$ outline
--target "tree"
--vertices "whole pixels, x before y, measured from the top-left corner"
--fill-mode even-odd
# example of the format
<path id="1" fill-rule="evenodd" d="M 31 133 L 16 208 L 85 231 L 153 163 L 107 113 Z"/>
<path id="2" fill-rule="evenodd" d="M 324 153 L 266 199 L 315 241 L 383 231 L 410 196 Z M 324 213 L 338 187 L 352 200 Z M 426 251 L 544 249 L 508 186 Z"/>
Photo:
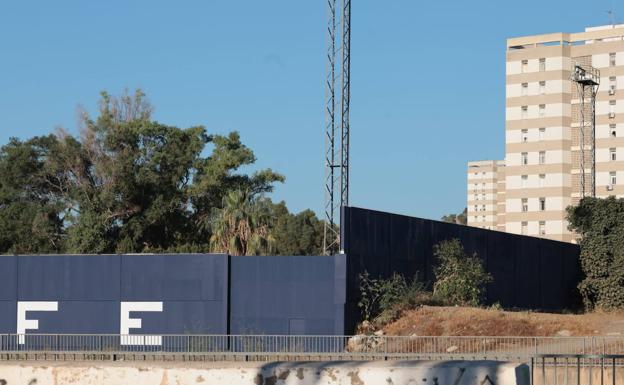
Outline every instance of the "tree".
<path id="1" fill-rule="evenodd" d="M 68 251 L 77 253 L 100 252 L 136 252 L 166 249 L 175 245 L 186 232 L 185 227 L 188 222 L 187 189 L 193 171 L 192 167 L 207 142 L 207 136 L 203 127 L 193 127 L 186 129 L 163 125 L 149 120 L 152 109 L 141 91 L 137 91 L 134 96 L 124 95 L 118 99 L 103 93 L 98 117 L 92 120 L 86 113 L 83 117 L 83 128 L 80 142 L 66 134 L 64 142 L 66 148 L 58 157 L 58 168 L 68 174 L 70 185 L 66 198 L 72 207 L 71 224 L 68 228 Z"/>
<path id="2" fill-rule="evenodd" d="M 275 183 L 284 181 L 284 177 L 267 168 L 250 174 L 239 171 L 241 167 L 252 165 L 256 159 L 252 150 L 245 146 L 236 132 L 225 135 L 209 135 L 203 126 L 180 128 L 155 122 L 151 117 L 152 107 L 142 91 L 138 90 L 133 94 L 125 93 L 118 98 L 102 92 L 97 116 L 93 118 L 86 113 L 82 113 L 80 137 L 75 137 L 62 130 L 53 135 L 21 141 L 13 139 L 0 150 L 0 252 L 31 253 L 46 252 L 97 253 L 177 251 L 209 251 L 215 217 L 212 213 L 221 209 L 233 191 L 247 191 L 255 204 L 262 204 L 270 212 L 270 204 L 262 195 L 272 191 Z M 205 157 L 204 152 L 208 146 L 214 147 Z"/>
<path id="3" fill-rule="evenodd" d="M 596 308 L 611 309 L 624 307 L 624 199 L 618 199 L 612 196 L 606 199 L 590 198 L 585 198 L 581 200 L 578 206 L 572 206 L 567 209 L 570 229 L 581 235 L 580 246 L 581 250 L 580 255 L 581 264 L 585 277 L 579 285 L 579 289 L 585 305 L 588 309 Z"/>
<path id="4" fill-rule="evenodd" d="M 191 219 L 197 227 L 200 237 L 209 239 L 212 226 L 211 221 L 214 209 L 223 207 L 224 199 L 226 195 L 233 191 L 244 191 L 254 196 L 271 192 L 275 183 L 283 182 L 285 178 L 269 169 L 261 170 L 250 175 L 235 173 L 239 168 L 253 164 L 256 159 L 253 151 L 241 143 L 239 135 L 236 131 L 226 136 L 209 136 L 207 141 L 215 146 L 210 157 L 197 159 L 194 166 L 193 182 L 188 191 L 190 203 L 193 208 Z"/>
<path id="5" fill-rule="evenodd" d="M 231 255 L 258 255 L 268 253 L 271 249 L 274 240 L 269 230 L 269 224 L 271 220 L 271 207 L 269 201 L 248 191 L 237 190 L 226 195 L 223 200 L 223 208 L 215 209 L 212 221 L 212 235 L 210 239 L 211 248 L 213 252 L 227 253 Z"/>
<path id="6" fill-rule="evenodd" d="M 278 255 L 321 255 L 322 251 L 322 247 L 324 223 L 318 219 L 313 211 L 309 210 L 305 210 L 299 213 L 295 214 L 290 213 L 284 201 L 273 206 L 273 215 L 274 219 L 271 231 L 275 240 L 275 247 L 274 252 Z"/>
<path id="7" fill-rule="evenodd" d="M 53 253 L 63 250 L 64 243 L 62 214 L 64 209 L 64 204 L 59 198 L 58 191 L 50 182 L 50 176 L 47 169 L 51 155 L 58 147 L 58 140 L 53 136 L 33 138 L 24 142 L 14 139 L 0 149 L 0 251 L 14 253 Z"/>
<path id="8" fill-rule="evenodd" d="M 492 281 L 492 276 L 485 271 L 481 261 L 476 254 L 470 256 L 466 254 L 462 245 L 458 239 L 452 239 L 443 241 L 434 247 L 434 255 L 436 256 L 437 262 L 434 267 L 435 281 L 433 288 L 434 296 L 449 304 L 456 305 L 466 305 L 475 306 L 481 303 L 485 289 L 485 285 Z"/>
<path id="9" fill-rule="evenodd" d="M 459 224 L 466 225 L 467 223 L 467 208 L 463 208 L 465 209 L 461 212 L 463 213 L 455 214 L 450 214 L 442 216 L 441 220 L 445 222 Z"/>

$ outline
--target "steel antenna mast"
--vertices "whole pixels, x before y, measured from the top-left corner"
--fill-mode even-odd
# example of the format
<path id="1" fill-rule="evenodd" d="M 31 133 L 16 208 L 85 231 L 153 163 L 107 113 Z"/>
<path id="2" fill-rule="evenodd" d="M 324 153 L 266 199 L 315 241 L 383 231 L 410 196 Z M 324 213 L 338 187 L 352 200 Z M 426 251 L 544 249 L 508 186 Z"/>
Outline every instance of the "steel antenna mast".
<path id="1" fill-rule="evenodd" d="M 595 145 L 596 139 L 595 135 L 596 117 L 596 96 L 600 83 L 600 71 L 593 67 L 586 65 L 585 66 L 575 63 L 573 66 L 571 77 L 572 82 L 576 84 L 579 101 L 579 155 L 580 177 L 580 197 L 583 198 L 587 196 L 596 197 L 596 154 Z M 589 168 L 589 180 L 588 182 L 586 168 Z"/>
<path id="2" fill-rule="evenodd" d="M 328 45 L 327 54 L 326 98 L 325 146 L 325 218 L 323 245 L 323 254 L 330 255 L 340 251 L 340 208 L 349 204 L 349 153 L 350 123 L 349 119 L 350 109 L 350 56 L 351 0 L 340 0 L 340 8 L 337 7 L 338 0 L 327 0 L 328 15 L 327 34 Z M 340 36 L 337 35 L 338 20 L 340 20 Z M 340 87 L 336 89 L 337 77 L 340 81 Z M 337 53 L 340 53 L 340 61 L 337 61 Z"/>

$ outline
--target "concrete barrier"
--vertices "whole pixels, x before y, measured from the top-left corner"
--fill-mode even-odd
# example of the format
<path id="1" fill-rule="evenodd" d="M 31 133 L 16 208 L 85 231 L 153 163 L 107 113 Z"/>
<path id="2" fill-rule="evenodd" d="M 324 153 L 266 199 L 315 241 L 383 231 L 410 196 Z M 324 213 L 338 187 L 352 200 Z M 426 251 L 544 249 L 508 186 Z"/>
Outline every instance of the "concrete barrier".
<path id="1" fill-rule="evenodd" d="M 529 370 L 528 365 L 490 361 L 406 361 L 360 362 L 283 362 L 261 363 L 195 362 L 113 362 L 109 363 L 71 362 L 6 362 L 0 364 L 0 385 L 192 385 L 218 384 L 223 385 L 417 385 L 529 385 Z"/>

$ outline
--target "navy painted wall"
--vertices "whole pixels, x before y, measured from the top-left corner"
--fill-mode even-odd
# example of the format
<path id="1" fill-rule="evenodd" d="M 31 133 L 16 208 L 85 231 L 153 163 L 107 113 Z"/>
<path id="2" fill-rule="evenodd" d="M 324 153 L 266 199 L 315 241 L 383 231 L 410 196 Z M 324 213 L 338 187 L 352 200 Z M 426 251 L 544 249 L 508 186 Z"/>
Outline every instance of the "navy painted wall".
<path id="1" fill-rule="evenodd" d="M 72 255 L 0 256 L 0 333 L 16 333 L 17 301 L 58 301 L 58 312 L 38 311 L 28 312 L 27 318 L 39 319 L 39 329 L 28 333 L 105 333 L 118 334 L 120 325 L 120 301 L 163 301 L 163 312 L 140 312 L 142 328 L 131 333 L 178 334 L 198 333 L 209 334 L 227 334 L 228 256 L 218 254 L 184 254 L 164 255 Z M 131 317 L 140 316 L 132 312 Z"/>
<path id="2" fill-rule="evenodd" d="M 344 334 L 344 315 L 346 279 L 346 258 L 340 256 L 281 256 L 231 257 L 231 301 L 230 320 L 231 334 L 254 334 L 337 335 Z"/>
<path id="3" fill-rule="evenodd" d="M 360 315 L 356 305 L 358 296 L 358 275 L 366 270 L 374 276 L 386 277 L 397 271 L 410 278 L 418 271 L 421 280 L 432 282 L 433 278 L 432 268 L 434 261 L 433 246 L 446 239 L 459 238 L 468 254 L 477 253 L 484 261 L 487 269 L 493 276 L 494 281 L 487 287 L 487 303 L 497 302 L 506 307 L 558 310 L 575 308 L 580 304 L 576 288 L 582 276 L 579 258 L 580 249 L 578 245 L 488 230 L 442 222 L 346 206 L 343 210 L 342 244 L 347 256 L 347 296 L 346 331 L 351 332 Z"/>
<path id="4" fill-rule="evenodd" d="M 17 329 L 17 301 L 58 301 L 58 311 L 29 311 L 25 318 L 38 320 L 39 328 L 25 333 L 49 333 L 120 334 L 120 302 L 163 302 L 163 312 L 132 312 L 130 318 L 141 317 L 141 329 L 130 329 L 131 334 L 343 334 L 346 279 L 346 257 L 288 256 L 231 257 L 213 254 L 182 254 L 178 255 L 70 255 L 0 256 L 0 333 L 15 333 Z"/>

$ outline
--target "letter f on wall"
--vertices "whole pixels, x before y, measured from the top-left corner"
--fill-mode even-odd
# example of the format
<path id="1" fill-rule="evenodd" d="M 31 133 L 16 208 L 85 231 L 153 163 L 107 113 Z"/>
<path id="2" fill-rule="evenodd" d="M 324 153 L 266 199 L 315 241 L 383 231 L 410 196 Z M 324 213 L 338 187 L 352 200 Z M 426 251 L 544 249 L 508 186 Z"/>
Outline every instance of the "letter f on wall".
<path id="1" fill-rule="evenodd" d="M 142 326 L 142 322 L 141 318 L 130 318 L 130 312 L 163 312 L 163 302 L 121 302 L 120 315 L 120 325 L 121 345 L 162 345 L 161 336 L 129 336 L 131 328 L 136 329 L 140 329 Z"/>
<path id="2" fill-rule="evenodd" d="M 26 330 L 36 330 L 40 327 L 37 319 L 26 319 L 26 313 L 29 311 L 58 311 L 58 302 L 54 301 L 17 301 L 17 325 L 18 343 L 22 346 L 25 342 L 25 334 Z"/>

